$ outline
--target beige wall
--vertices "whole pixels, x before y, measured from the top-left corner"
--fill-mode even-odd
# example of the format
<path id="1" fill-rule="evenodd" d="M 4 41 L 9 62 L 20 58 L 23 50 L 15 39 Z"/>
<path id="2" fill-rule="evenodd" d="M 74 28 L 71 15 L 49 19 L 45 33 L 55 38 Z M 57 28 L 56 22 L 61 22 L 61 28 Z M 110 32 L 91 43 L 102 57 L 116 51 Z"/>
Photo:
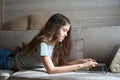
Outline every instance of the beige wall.
<path id="1" fill-rule="evenodd" d="M 73 25 L 73 27 L 90 27 L 109 26 L 113 26 L 120 25 L 120 0 L 5 0 L 5 21 L 8 21 L 17 17 L 30 14 L 40 14 L 41 16 L 48 17 L 54 13 L 61 13 L 69 17 Z"/>

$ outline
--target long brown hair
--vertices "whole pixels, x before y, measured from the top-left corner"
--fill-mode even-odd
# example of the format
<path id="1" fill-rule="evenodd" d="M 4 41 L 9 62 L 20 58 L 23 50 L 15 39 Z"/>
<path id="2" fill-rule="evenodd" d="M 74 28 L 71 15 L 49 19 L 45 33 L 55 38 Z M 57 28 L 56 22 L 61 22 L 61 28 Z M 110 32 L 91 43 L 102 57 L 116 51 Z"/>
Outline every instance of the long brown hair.
<path id="1" fill-rule="evenodd" d="M 67 34 L 67 35 L 63 41 L 61 42 L 57 42 L 57 43 L 56 42 L 59 36 L 59 30 L 61 27 L 66 25 L 68 24 L 72 25 L 71 24 L 68 18 L 63 15 L 59 13 L 58 13 L 56 14 L 55 14 L 49 18 L 45 25 L 40 31 L 28 44 L 23 50 L 24 50 L 24 54 L 28 54 L 28 53 L 32 55 L 38 48 L 38 46 L 39 46 L 41 42 L 45 42 L 51 45 L 54 43 L 55 43 L 56 43 L 55 46 L 53 52 L 52 58 L 53 62 L 56 66 L 61 66 L 66 64 L 67 56 L 69 56 L 71 44 L 70 34 L 71 32 L 71 26 L 70 29 Z"/>

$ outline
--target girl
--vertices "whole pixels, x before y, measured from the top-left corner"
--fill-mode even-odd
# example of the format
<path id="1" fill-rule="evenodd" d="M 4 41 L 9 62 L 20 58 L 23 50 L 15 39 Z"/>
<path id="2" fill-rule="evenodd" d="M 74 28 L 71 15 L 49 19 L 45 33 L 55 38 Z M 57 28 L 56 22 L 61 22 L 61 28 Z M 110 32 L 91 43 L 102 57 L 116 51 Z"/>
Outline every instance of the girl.
<path id="1" fill-rule="evenodd" d="M 70 54 L 71 42 L 70 34 L 71 30 L 71 24 L 68 18 L 61 14 L 53 14 L 55 15 L 51 16 L 45 25 L 40 31 L 25 47 L 15 56 L 15 60 L 16 68 L 19 69 L 29 69 L 45 67 L 46 71 L 51 74 L 56 73 L 60 73 L 67 72 L 80 69 L 84 69 L 92 67 L 96 67 L 94 66 L 98 63 L 94 60 L 92 59 L 80 59 L 75 61 L 69 62 L 68 63 L 67 58 Z"/>

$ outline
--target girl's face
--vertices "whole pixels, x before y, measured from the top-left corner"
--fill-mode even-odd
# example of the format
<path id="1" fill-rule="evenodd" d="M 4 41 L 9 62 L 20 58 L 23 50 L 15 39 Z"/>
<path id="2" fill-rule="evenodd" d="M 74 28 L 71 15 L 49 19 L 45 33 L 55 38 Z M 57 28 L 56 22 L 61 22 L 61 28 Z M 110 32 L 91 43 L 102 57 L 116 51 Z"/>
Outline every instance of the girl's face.
<path id="1" fill-rule="evenodd" d="M 61 27 L 59 31 L 59 35 L 58 42 L 62 42 L 67 35 L 67 31 L 68 32 L 70 28 L 70 24 L 68 24 L 66 25 Z"/>

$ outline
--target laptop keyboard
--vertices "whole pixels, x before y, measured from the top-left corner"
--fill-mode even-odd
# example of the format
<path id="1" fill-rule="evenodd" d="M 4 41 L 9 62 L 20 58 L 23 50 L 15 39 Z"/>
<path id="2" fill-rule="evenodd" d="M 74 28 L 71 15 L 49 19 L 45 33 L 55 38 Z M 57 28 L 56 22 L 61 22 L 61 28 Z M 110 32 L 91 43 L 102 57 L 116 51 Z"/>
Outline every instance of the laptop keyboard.
<path id="1" fill-rule="evenodd" d="M 104 66 L 95 66 L 97 67 L 93 67 L 88 70 L 90 71 L 105 71 L 105 70 Z"/>

